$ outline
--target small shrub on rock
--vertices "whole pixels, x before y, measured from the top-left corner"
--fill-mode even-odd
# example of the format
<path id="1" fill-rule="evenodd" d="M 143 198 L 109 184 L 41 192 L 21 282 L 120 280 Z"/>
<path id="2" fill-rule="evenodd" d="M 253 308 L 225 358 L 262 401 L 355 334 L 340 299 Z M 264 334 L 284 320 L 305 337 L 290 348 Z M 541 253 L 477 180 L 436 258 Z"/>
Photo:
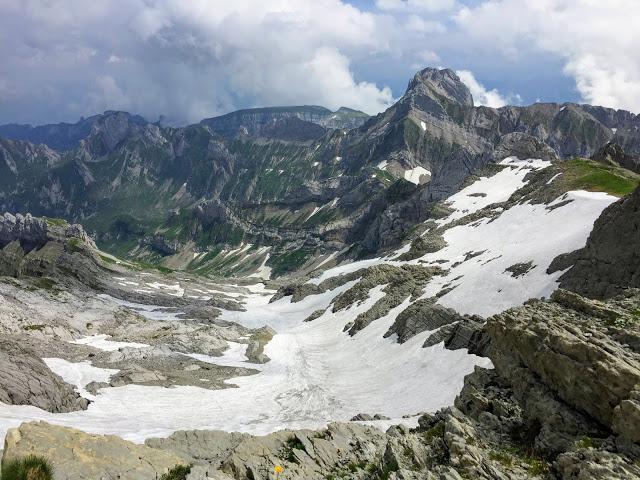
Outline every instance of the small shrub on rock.
<path id="1" fill-rule="evenodd" d="M 183 465 L 177 465 L 168 472 L 162 476 L 160 480 L 186 480 L 187 476 L 191 470 L 191 466 Z"/>

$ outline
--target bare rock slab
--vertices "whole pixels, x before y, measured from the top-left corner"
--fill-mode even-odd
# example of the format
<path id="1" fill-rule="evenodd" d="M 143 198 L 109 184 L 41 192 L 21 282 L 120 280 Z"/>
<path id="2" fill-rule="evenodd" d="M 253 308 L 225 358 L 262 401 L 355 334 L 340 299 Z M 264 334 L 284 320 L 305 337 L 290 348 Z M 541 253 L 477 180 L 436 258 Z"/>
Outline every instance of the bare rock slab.
<path id="1" fill-rule="evenodd" d="M 132 443 L 115 436 L 92 435 L 75 429 L 53 425 L 43 422 L 29 422 L 9 430 L 6 437 L 2 461 L 22 458 L 31 454 L 35 454 L 47 458 L 53 466 L 55 480 L 92 480 L 118 478 L 130 480 L 146 480 L 158 478 L 176 465 L 185 464 L 184 460 L 170 452 L 153 449 L 146 446 Z"/>

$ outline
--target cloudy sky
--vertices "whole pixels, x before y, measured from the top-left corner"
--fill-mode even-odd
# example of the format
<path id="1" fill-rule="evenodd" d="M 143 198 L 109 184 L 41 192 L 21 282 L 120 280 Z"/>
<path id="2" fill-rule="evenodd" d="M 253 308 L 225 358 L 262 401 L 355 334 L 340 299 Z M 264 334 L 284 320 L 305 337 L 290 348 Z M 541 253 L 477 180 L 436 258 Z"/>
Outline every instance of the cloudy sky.
<path id="1" fill-rule="evenodd" d="M 581 101 L 640 112 L 640 0 L 146 0 L 0 0 L 0 122 L 41 123 L 73 120 L 109 109 L 124 109 L 155 120 L 162 114 L 178 125 L 244 107 L 301 104 L 318 104 L 333 108 L 348 106 L 372 113 L 381 111 L 402 95 L 410 76 L 427 65 L 454 68 L 471 90 L 477 104 L 500 106 L 508 103 L 527 104 L 539 101 Z"/>

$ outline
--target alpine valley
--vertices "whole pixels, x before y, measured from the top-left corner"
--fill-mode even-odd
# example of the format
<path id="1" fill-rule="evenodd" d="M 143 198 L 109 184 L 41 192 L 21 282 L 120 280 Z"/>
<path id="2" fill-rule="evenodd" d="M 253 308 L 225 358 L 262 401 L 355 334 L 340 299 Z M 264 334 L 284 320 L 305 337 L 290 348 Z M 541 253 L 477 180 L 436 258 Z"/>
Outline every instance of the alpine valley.
<path id="1" fill-rule="evenodd" d="M 333 111 L 316 105 L 240 110 L 178 129 L 122 111 L 107 111 L 72 124 L 0 125 L 0 436 L 4 439 L 3 464 L 37 455 L 51 463 L 55 480 L 118 479 L 256 480 L 261 479 L 640 479 L 640 115 L 591 105 L 542 103 L 498 108 L 475 106 L 471 93 L 453 71 L 428 68 L 417 73 L 395 105 L 373 117 L 346 107 Z"/>

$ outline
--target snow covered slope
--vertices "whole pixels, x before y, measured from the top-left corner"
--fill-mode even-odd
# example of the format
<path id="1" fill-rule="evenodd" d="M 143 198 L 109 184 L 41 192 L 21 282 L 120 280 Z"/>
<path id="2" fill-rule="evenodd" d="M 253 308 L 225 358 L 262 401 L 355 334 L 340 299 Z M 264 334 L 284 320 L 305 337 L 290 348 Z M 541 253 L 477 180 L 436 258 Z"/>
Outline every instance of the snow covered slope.
<path id="1" fill-rule="evenodd" d="M 24 420 L 37 419 L 73 426 L 89 432 L 116 434 L 137 441 L 183 429 L 217 429 L 264 433 L 284 428 L 320 427 L 333 420 L 347 420 L 358 413 L 381 414 L 400 421 L 403 416 L 451 405 L 466 376 L 477 365 L 490 366 L 489 361 L 461 350 L 449 351 L 440 344 L 423 348 L 426 338 L 434 331 L 424 331 L 399 344 L 395 335 L 383 337 L 398 315 L 419 298 L 437 297 L 439 303 L 461 312 L 486 316 L 519 304 L 531 297 L 548 296 L 556 287 L 557 274 L 547 275 L 545 269 L 556 255 L 582 247 L 599 213 L 616 198 L 604 194 L 579 191 L 569 192 L 552 203 L 508 202 L 511 195 L 526 184 L 529 175 L 546 169 L 549 164 L 538 160 L 522 161 L 511 158 L 501 162 L 502 171 L 479 180 L 448 199 L 451 212 L 446 218 L 426 223 L 423 235 L 442 237 L 446 247 L 403 261 L 408 245 L 383 258 L 368 259 L 331 268 L 309 282 L 321 286 L 295 303 L 290 296 L 269 304 L 270 296 L 256 290 L 242 298 L 247 311 L 223 311 L 222 319 L 253 327 L 269 324 L 277 333 L 264 349 L 271 361 L 263 365 L 245 364 L 260 370 L 259 374 L 231 379 L 236 388 L 209 390 L 193 387 L 165 388 L 133 385 L 101 389 L 87 411 L 53 415 L 33 407 L 4 405 L 0 410 L 0 434 Z M 343 283 L 336 280 L 340 275 L 382 264 L 439 266 L 442 272 L 427 282 L 418 298 L 402 298 L 387 312 L 351 336 L 344 328 L 384 297 L 384 283 L 368 289 L 368 296 L 334 312 L 331 306 L 340 295 L 354 287 L 365 272 Z M 109 377 L 110 371 L 99 372 L 92 366 L 48 359 L 48 364 L 83 393 L 85 380 Z M 194 357 L 223 365 L 244 366 L 246 347 L 234 343 L 222 359 Z M 115 346 L 104 338 L 91 338 L 83 343 L 106 349 Z M 153 309 L 131 304 L 144 315 L 154 315 Z M 324 289 L 324 280 L 333 280 L 336 284 Z M 316 313 L 314 321 L 302 321 Z"/>
<path id="2" fill-rule="evenodd" d="M 443 202 L 453 211 L 446 217 L 430 223 L 422 236 L 432 234 L 442 237 L 446 246 L 440 250 L 406 261 L 397 259 L 409 251 L 409 244 L 386 257 L 343 264 L 325 271 L 309 282 L 319 284 L 327 279 L 383 263 L 391 265 L 416 264 L 439 266 L 448 272 L 435 278 L 426 286 L 423 298 L 436 297 L 439 304 L 452 308 L 462 314 L 475 314 L 486 317 L 521 304 L 530 298 L 548 297 L 557 287 L 557 279 L 562 273 L 546 274 L 547 267 L 556 256 L 583 247 L 599 213 L 618 198 L 601 192 L 569 191 L 549 204 L 528 202 L 502 205 L 514 193 L 527 184 L 525 177 L 529 174 L 548 168 L 551 164 L 541 160 L 519 160 L 511 156 L 498 164 L 505 167 L 493 176 L 481 178 Z"/>
<path id="3" fill-rule="evenodd" d="M 217 429 L 264 433 L 286 428 L 320 427 L 333 420 L 347 420 L 361 412 L 379 413 L 401 421 L 402 415 L 435 410 L 451 403 L 462 385 L 463 377 L 477 365 L 489 366 L 489 361 L 460 351 L 450 351 L 438 346 L 427 349 L 421 348 L 427 332 L 402 345 L 382 336 L 400 311 L 407 306 L 405 302 L 356 337 L 350 337 L 341 331 L 344 324 L 372 306 L 383 295 L 381 286 L 371 290 L 369 300 L 357 306 L 335 313 L 328 312 L 312 322 L 301 321 L 316 309 L 327 307 L 335 296 L 349 288 L 354 281 L 332 291 L 308 297 L 301 302 L 291 303 L 289 297 L 269 305 L 267 297 L 257 294 L 250 297 L 247 312 L 225 312 L 224 318 L 249 325 L 270 324 L 279 331 L 264 351 L 271 359 L 258 374 L 234 379 L 230 382 L 239 387 L 220 390 L 209 390 L 192 387 L 167 388 L 135 386 L 102 389 L 86 411 L 63 414 L 52 414 L 33 407 L 4 405 L 0 411 L 1 433 L 27 419 L 41 419 L 54 423 L 73 426 L 89 432 L 117 434 L 133 441 L 141 441 L 150 436 L 167 435 L 179 429 Z M 114 372 L 59 360 L 48 360 L 49 364 L 55 371 L 85 394 L 82 383 L 97 379 L 103 380 Z M 243 365 L 236 356 L 231 363 L 228 358 L 220 358 L 220 364 Z"/>

